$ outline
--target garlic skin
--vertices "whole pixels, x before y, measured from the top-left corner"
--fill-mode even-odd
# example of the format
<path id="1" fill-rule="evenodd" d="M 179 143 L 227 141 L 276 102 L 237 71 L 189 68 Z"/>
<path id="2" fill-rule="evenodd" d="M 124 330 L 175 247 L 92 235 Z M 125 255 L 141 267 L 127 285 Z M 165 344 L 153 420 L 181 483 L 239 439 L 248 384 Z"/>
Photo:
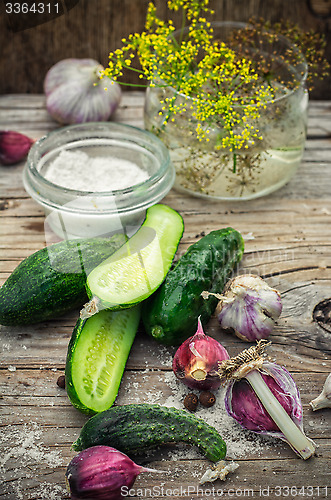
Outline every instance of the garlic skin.
<path id="1" fill-rule="evenodd" d="M 227 284 L 223 294 L 219 296 L 220 300 L 216 310 L 220 326 L 224 329 L 232 329 L 237 336 L 241 339 L 250 342 L 267 338 L 273 329 L 282 311 L 282 303 L 280 293 L 276 290 L 270 287 L 261 277 L 254 275 L 244 275 L 235 277 Z"/>
<path id="2" fill-rule="evenodd" d="M 34 141 L 25 135 L 14 131 L 5 130 L 7 131 L 0 131 L 0 163 L 3 165 L 12 165 L 17 163 L 24 159 Z"/>
<path id="3" fill-rule="evenodd" d="M 314 399 L 309 403 L 313 411 L 315 411 L 324 408 L 331 408 L 331 372 L 326 379 L 321 393 L 318 397 Z"/>
<path id="4" fill-rule="evenodd" d="M 98 121 L 107 121 L 119 105 L 121 97 L 121 90 L 120 85 L 104 75 L 101 79 L 103 68 L 97 61 L 90 59 L 81 59 L 69 58 L 56 63 L 47 73 L 44 83 L 44 90 L 46 97 L 46 107 L 51 116 L 57 121 L 62 124 L 71 124 Z"/>
<path id="5" fill-rule="evenodd" d="M 197 330 L 195 334 L 182 343 L 175 353 L 172 366 L 174 373 L 179 380 L 192 389 L 204 390 L 217 389 L 221 384 L 221 380 L 217 370 L 220 363 L 225 360 L 230 358 L 225 348 L 216 340 L 206 335 L 203 330 L 200 318 L 199 316 Z"/>

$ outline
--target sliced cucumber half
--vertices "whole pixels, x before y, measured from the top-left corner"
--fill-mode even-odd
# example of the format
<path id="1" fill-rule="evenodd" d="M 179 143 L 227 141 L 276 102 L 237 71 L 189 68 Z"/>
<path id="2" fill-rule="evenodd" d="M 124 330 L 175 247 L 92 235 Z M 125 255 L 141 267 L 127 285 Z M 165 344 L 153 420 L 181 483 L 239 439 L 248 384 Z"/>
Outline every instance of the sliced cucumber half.
<path id="1" fill-rule="evenodd" d="M 114 310 L 131 307 L 150 296 L 161 284 L 170 268 L 172 262 L 184 229 L 183 220 L 179 213 L 165 205 L 157 204 L 147 210 L 146 219 L 141 227 L 121 248 L 99 265 L 87 277 L 87 292 L 92 301 L 84 309 L 81 317 L 86 317 L 104 308 Z"/>
<path id="2" fill-rule="evenodd" d="M 76 408 L 85 413 L 96 413 L 111 407 L 116 398 L 128 356 L 138 328 L 140 317 L 140 305 L 132 308 L 120 311 L 115 311 L 104 310 L 85 320 L 79 318 L 74 329 L 68 348 L 65 373 L 67 394 L 71 402 Z"/>

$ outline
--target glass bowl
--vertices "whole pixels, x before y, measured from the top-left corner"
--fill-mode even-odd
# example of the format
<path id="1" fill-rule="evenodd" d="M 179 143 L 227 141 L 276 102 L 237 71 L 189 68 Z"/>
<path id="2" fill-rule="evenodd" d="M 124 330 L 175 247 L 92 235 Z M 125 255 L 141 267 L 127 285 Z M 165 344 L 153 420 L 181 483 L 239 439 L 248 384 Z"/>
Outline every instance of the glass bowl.
<path id="1" fill-rule="evenodd" d="M 235 97 L 246 104 L 234 105 L 224 112 L 212 114 L 205 119 L 196 118 L 203 114 L 196 104 L 194 97 L 179 93 L 176 89 L 159 82 L 147 89 L 144 109 L 145 128 L 156 134 L 168 148 L 177 173 L 174 188 L 191 195 L 217 201 L 237 201 L 248 200 L 267 195 L 285 185 L 294 175 L 301 163 L 304 151 L 307 127 L 308 93 L 306 88 L 307 64 L 301 52 L 284 37 L 264 31 L 258 35 L 250 25 L 227 21 L 211 23 L 215 40 L 223 42 L 241 57 L 251 60 L 261 74 L 256 85 L 248 85 L 246 90 L 242 90 L 235 71 L 232 86 L 227 81 L 219 86 L 224 93 L 237 90 Z M 261 99 L 262 104 L 256 111 L 249 106 L 259 100 L 254 97 L 257 88 L 263 89 L 267 82 L 272 88 Z M 191 28 L 187 27 L 172 34 L 175 39 L 185 40 Z M 226 146 L 226 140 L 233 136 L 243 140 L 233 147 Z M 180 111 L 174 113 L 171 108 L 174 102 Z"/>
<path id="2" fill-rule="evenodd" d="M 26 192 L 44 209 L 46 217 L 45 227 L 50 227 L 52 231 L 62 238 L 105 236 L 120 231 L 130 235 L 134 233 L 143 221 L 147 208 L 157 203 L 169 192 L 175 181 L 175 170 L 171 162 L 167 147 L 156 137 L 147 131 L 127 125 L 110 122 L 89 123 L 71 125 L 51 132 L 34 143 L 29 152 L 23 174 L 23 181 Z M 62 186 L 68 169 L 72 168 L 72 163 L 62 160 L 64 175 L 59 175 L 56 181 L 47 179 L 54 162 L 62 152 L 61 159 L 75 158 L 79 154 L 84 153 L 84 158 L 88 160 L 86 188 L 75 189 L 69 182 L 69 187 Z M 119 174 L 113 171 L 105 177 L 105 169 L 98 170 L 100 165 L 104 166 L 110 159 L 114 160 L 112 168 L 118 168 L 118 162 L 135 164 L 140 169 L 146 178 L 143 182 L 135 183 L 134 179 L 130 179 L 130 169 L 124 172 L 126 187 L 117 190 L 111 178 Z M 104 185 L 97 191 L 91 188 L 93 181 L 105 178 Z M 63 151 L 70 153 L 69 157 L 63 155 Z M 81 181 L 79 173 L 76 178 Z"/>

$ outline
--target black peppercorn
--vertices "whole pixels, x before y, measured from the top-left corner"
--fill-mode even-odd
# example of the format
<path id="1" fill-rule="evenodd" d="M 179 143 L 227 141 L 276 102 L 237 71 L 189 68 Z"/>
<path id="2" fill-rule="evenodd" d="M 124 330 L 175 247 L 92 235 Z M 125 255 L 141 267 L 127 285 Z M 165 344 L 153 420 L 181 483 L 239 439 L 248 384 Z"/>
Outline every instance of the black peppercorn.
<path id="1" fill-rule="evenodd" d="M 65 389 L 65 377 L 66 376 L 63 375 L 59 376 L 57 380 L 57 384 L 60 388 Z"/>
<path id="2" fill-rule="evenodd" d="M 216 401 L 215 395 L 212 392 L 208 391 L 204 391 L 200 393 L 199 400 L 202 405 L 208 408 L 214 405 Z"/>
<path id="3" fill-rule="evenodd" d="M 184 399 L 184 405 L 186 409 L 192 412 L 196 411 L 198 404 L 198 397 L 194 393 L 190 393 L 186 395 Z"/>

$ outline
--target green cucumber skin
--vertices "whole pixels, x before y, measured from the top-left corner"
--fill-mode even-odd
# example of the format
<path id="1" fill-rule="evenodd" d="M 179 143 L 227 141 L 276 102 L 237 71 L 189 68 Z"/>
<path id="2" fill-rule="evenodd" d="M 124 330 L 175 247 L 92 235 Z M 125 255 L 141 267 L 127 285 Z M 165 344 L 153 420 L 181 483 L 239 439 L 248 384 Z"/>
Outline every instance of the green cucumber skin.
<path id="1" fill-rule="evenodd" d="M 165 277 L 170 268 L 184 230 L 184 224 L 183 219 L 180 214 L 170 207 L 162 204 L 157 204 L 147 209 L 145 221 L 136 233 L 128 240 L 127 244 L 114 253 L 110 258 L 103 262 L 88 275 L 86 283 L 86 288 L 89 299 L 96 301 L 98 311 L 104 309 L 115 310 L 113 311 L 124 309 L 135 306 L 150 296 L 155 290 L 150 290 L 149 293 L 139 297 L 135 300 L 125 301 L 117 304 L 111 303 L 101 298 L 94 291 L 91 281 L 101 268 L 107 265 L 109 261 L 115 261 L 141 250 L 151 234 L 155 235 L 167 217 L 172 218 L 171 232 L 172 236 L 172 241 L 170 242 L 166 235 L 161 232 L 160 241 L 161 251 L 163 251 L 163 278 Z"/>
<path id="2" fill-rule="evenodd" d="M 244 244 L 241 234 L 232 228 L 226 228 L 211 232 L 189 247 L 187 251 L 180 259 L 177 264 L 167 275 L 163 283 L 155 293 L 143 304 L 142 317 L 146 332 L 157 341 L 166 345 L 178 345 L 196 332 L 199 315 L 203 325 L 207 323 L 214 311 L 219 300 L 211 295 L 207 300 L 200 295 L 204 291 L 216 293 L 221 293 L 227 280 L 243 256 Z"/>
<path id="3" fill-rule="evenodd" d="M 76 308 L 80 308 L 88 299 L 85 288 L 86 276 L 85 270 L 81 268 L 80 258 L 83 257 L 84 267 L 87 272 L 108 257 L 124 244 L 127 238 L 124 234 L 116 234 L 109 238 L 97 238 L 61 241 L 37 251 L 22 261 L 11 274 L 0 289 L 0 324 L 10 326 L 32 324 L 56 318 Z"/>
<path id="4" fill-rule="evenodd" d="M 226 445 L 217 430 L 202 420 L 184 410 L 162 406 L 155 404 L 129 404 L 121 406 L 115 406 L 90 418 L 82 428 L 79 437 L 72 446 L 74 450 L 79 451 L 97 445 L 105 445 L 113 447 L 129 455 L 142 451 L 146 449 L 171 442 L 184 442 L 197 446 L 207 459 L 215 462 L 224 458 L 226 454 Z"/>
<path id="5" fill-rule="evenodd" d="M 104 324 L 112 321 L 112 316 L 117 315 L 122 315 L 122 320 L 125 324 L 126 331 L 126 335 L 131 337 L 129 347 L 131 347 L 138 329 L 140 317 L 140 305 L 135 308 L 131 308 L 123 311 L 116 312 L 104 310 L 100 312 L 88 319 L 84 319 L 78 318 L 71 337 L 68 347 L 65 370 L 66 390 L 68 396 L 73 406 L 83 413 L 90 415 L 98 413 L 98 411 L 82 401 L 77 392 L 77 384 L 84 381 L 75 379 L 73 373 L 74 353 L 77 348 L 84 335 L 84 327 L 86 323 L 92 321 L 96 324 L 97 316 L 102 318 L 100 322 Z M 116 349 L 116 360 L 121 359 L 121 366 L 117 373 L 111 373 L 112 377 L 109 383 L 111 392 L 107 401 L 106 406 L 103 410 L 110 408 L 115 401 L 123 374 L 129 353 L 129 349 L 117 344 Z M 112 330 L 107 331 L 108 337 L 112 336 L 114 340 L 119 336 L 120 332 Z M 84 368 L 82 365 L 81 370 L 81 376 L 84 377 Z M 130 314 L 130 320 L 127 319 Z"/>

